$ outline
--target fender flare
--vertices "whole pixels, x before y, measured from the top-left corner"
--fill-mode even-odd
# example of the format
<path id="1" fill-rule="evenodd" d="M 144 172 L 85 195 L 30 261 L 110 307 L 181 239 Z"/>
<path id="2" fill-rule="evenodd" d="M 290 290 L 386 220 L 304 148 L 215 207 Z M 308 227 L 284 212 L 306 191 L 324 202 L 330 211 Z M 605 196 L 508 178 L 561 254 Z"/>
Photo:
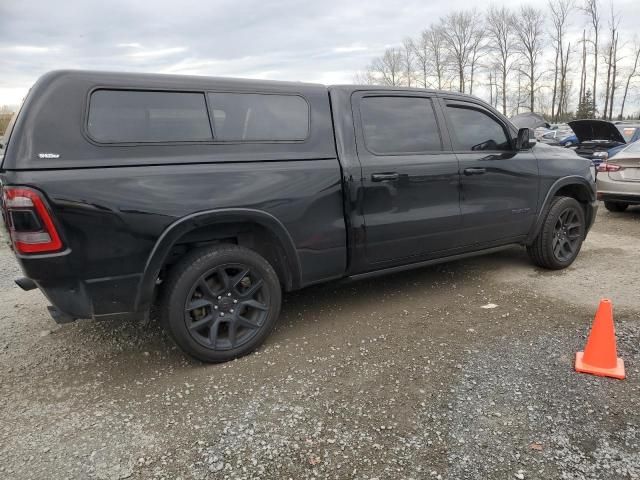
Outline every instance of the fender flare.
<path id="1" fill-rule="evenodd" d="M 574 176 L 567 176 L 556 180 L 548 190 L 541 207 L 538 211 L 538 215 L 534 224 L 528 236 L 527 237 L 526 244 L 530 244 L 535 239 L 543 225 L 545 219 L 546 213 L 553 198 L 560 189 L 569 185 L 578 185 L 584 187 L 589 194 L 590 200 L 590 207 L 596 200 L 595 192 L 593 185 L 587 181 L 584 177 L 576 175 Z M 587 219 L 587 223 L 589 224 L 591 220 Z"/>
<path id="2" fill-rule="evenodd" d="M 156 242 L 146 262 L 144 271 L 141 277 L 135 303 L 135 309 L 138 313 L 147 311 L 152 301 L 157 278 L 168 254 L 175 243 L 185 234 L 199 227 L 231 222 L 236 223 L 249 222 L 259 224 L 267 229 L 275 235 L 284 251 L 285 255 L 285 261 L 291 277 L 291 289 L 299 288 L 301 281 L 301 272 L 300 263 L 293 239 L 283 224 L 274 216 L 264 211 L 245 208 L 232 208 L 228 209 L 219 209 L 197 212 L 180 218 L 168 226 L 162 233 Z"/>

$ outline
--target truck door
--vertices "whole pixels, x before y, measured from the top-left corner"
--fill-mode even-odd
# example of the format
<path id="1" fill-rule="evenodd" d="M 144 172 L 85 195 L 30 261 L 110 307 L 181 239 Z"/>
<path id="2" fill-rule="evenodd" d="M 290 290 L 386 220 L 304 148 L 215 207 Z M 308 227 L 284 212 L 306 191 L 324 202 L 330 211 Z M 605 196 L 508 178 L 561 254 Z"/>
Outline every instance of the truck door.
<path id="1" fill-rule="evenodd" d="M 464 246 L 492 243 L 504 243 L 511 239 L 515 240 L 528 233 L 534 221 L 537 208 L 539 182 L 537 157 L 530 151 L 517 151 L 507 124 L 497 115 L 481 105 L 473 102 L 442 98 L 452 145 L 460 165 L 460 200 Z"/>
<path id="2" fill-rule="evenodd" d="M 461 224 L 458 186 L 459 182 L 458 161 L 443 138 L 444 129 L 440 128 L 444 120 L 432 97 L 421 92 L 357 92 L 351 97 L 356 131 L 356 145 L 362 173 L 362 191 L 361 204 L 364 220 L 366 264 L 381 266 L 406 263 L 455 247 L 455 234 Z"/>

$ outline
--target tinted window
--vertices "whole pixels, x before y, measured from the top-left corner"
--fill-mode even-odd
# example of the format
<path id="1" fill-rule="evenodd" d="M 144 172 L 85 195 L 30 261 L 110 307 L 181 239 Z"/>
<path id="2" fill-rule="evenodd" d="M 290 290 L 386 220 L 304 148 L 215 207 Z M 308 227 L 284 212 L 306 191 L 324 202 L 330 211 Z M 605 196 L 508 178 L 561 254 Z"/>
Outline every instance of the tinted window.
<path id="1" fill-rule="evenodd" d="M 510 150 L 511 147 L 502 125 L 497 122 L 490 116 L 478 110 L 467 108 L 457 107 L 449 105 L 447 111 L 455 150 L 470 151 L 493 150 Z"/>
<path id="2" fill-rule="evenodd" d="M 102 142 L 159 142 L 212 140 L 204 93 L 108 90 L 99 90 L 92 93 L 89 113 L 88 128 L 90 135 L 96 140 Z"/>
<path id="3" fill-rule="evenodd" d="M 309 108 L 307 103 L 302 97 L 294 95 L 228 93 L 209 93 L 209 103 L 213 112 L 214 134 L 216 140 L 225 141 L 299 141 L 307 138 L 309 130 Z"/>
<path id="4" fill-rule="evenodd" d="M 438 151 L 442 149 L 440 136 L 433 108 L 430 99 L 414 97 L 366 97 L 362 99 L 360 107 L 365 143 L 368 150 L 375 154 L 405 154 Z"/>

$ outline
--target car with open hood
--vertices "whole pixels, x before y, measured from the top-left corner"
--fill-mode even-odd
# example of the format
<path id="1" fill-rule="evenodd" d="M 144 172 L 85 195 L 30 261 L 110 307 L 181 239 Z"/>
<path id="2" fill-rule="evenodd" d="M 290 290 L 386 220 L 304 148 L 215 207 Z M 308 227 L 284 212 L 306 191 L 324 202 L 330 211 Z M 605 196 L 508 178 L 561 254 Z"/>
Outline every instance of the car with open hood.
<path id="1" fill-rule="evenodd" d="M 587 119 L 583 120 L 577 120 L 569 122 L 569 125 L 577 137 L 578 142 L 575 146 L 576 153 L 582 157 L 590 159 L 597 165 L 616 154 L 625 147 L 628 143 L 632 143 L 640 138 L 640 126 L 621 123 L 617 124 L 604 120 Z"/>
<path id="2" fill-rule="evenodd" d="M 605 206 L 609 211 L 620 212 L 625 210 L 631 205 L 640 205 L 640 142 L 634 142 L 619 152 L 613 160 L 608 160 L 598 165 L 597 184 L 597 199 L 604 201 Z"/>

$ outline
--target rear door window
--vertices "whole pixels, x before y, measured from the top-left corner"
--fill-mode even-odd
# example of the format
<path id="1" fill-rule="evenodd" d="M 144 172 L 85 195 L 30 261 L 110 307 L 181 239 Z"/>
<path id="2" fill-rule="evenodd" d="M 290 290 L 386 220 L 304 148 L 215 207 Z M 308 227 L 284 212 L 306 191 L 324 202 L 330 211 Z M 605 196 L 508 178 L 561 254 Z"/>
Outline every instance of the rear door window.
<path id="1" fill-rule="evenodd" d="M 95 141 L 107 143 L 141 143 L 211 141 L 212 135 L 204 93 L 191 92 L 143 91 L 113 90 L 97 90 L 91 96 L 88 123 L 88 132 Z"/>
<path id="2" fill-rule="evenodd" d="M 214 136 L 216 141 L 249 141 L 260 142 L 283 141 L 301 141 L 306 139 L 309 134 L 310 115 L 309 106 L 305 99 L 297 95 L 268 94 L 252 93 L 216 93 L 208 93 L 209 104 L 212 111 L 212 118 L 214 126 Z"/>
<path id="3" fill-rule="evenodd" d="M 453 145 L 455 150 L 460 151 L 485 151 L 483 150 L 503 151 L 512 149 L 510 142 L 503 126 L 492 117 L 486 113 L 479 109 L 465 106 L 451 105 L 447 105 L 446 109 L 448 118 Z"/>
<path id="4" fill-rule="evenodd" d="M 364 97 L 360 103 L 360 110 L 365 143 L 367 150 L 376 155 L 407 155 L 438 151 L 442 150 L 441 138 L 431 100 L 427 98 L 414 97 L 386 96 Z"/>

